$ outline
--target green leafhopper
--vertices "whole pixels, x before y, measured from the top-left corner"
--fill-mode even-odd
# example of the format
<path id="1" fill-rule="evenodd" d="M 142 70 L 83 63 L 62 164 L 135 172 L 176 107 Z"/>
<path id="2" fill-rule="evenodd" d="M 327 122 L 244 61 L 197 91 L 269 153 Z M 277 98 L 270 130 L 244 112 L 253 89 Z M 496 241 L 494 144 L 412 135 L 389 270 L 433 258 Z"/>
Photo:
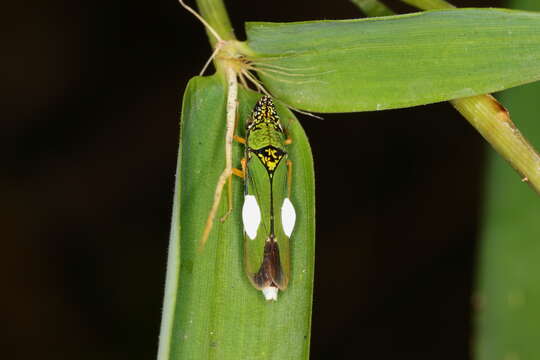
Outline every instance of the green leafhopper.
<path id="1" fill-rule="evenodd" d="M 244 177 L 244 203 L 242 209 L 242 217 L 244 229 L 244 265 L 247 276 L 255 288 L 262 291 L 266 300 L 277 300 L 278 290 L 285 290 L 288 285 L 290 270 L 290 250 L 289 240 L 293 231 L 296 219 L 296 214 L 290 198 L 292 163 L 288 158 L 286 147 L 292 140 L 287 139 L 281 124 L 275 107 L 270 97 L 264 95 L 256 104 L 246 126 L 246 139 L 235 137 L 237 141 L 245 144 L 245 156 L 242 160 L 242 172 L 235 169 L 234 174 Z"/>

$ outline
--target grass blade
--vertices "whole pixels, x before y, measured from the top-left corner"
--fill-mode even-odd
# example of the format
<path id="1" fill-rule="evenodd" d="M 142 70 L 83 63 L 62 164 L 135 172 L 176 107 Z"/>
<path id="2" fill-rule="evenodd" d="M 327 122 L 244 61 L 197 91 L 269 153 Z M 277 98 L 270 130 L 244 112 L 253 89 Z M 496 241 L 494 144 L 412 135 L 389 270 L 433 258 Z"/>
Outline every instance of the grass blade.
<path id="1" fill-rule="evenodd" d="M 267 23 L 255 22 L 247 24 L 248 45 L 253 52 L 252 60 L 261 64 L 259 73 L 268 89 L 277 97 L 297 108 L 319 112 L 347 112 L 389 109 L 430 103 L 493 92 L 540 79 L 540 13 L 494 9 L 451 9 L 369 19 L 288 23 Z"/>
<path id="2" fill-rule="evenodd" d="M 477 360 L 506 359 L 537 359 L 540 355 L 540 346 L 537 340 L 540 332 L 540 287 L 538 281 L 540 274 L 540 224 L 538 220 L 540 212 L 540 202 L 537 196 L 523 186 L 513 181 L 513 173 L 499 157 L 491 156 L 489 160 L 489 173 L 485 212 L 485 220 L 481 246 L 480 269 L 477 282 L 475 351 Z M 505 91 L 501 96 L 501 100 L 509 109 L 515 122 L 528 137 L 532 144 L 540 147 L 540 124 L 538 120 L 540 105 L 537 100 L 540 92 L 540 84 L 537 83 Z M 540 6 L 519 0 L 510 2 L 511 6 L 540 10 Z"/>
<path id="3" fill-rule="evenodd" d="M 480 265 L 476 298 L 477 310 L 475 348 L 478 360 L 505 359 L 534 359 L 540 356 L 540 347 L 537 340 L 540 329 L 540 289 L 538 281 L 540 274 L 540 221 L 540 202 L 537 195 L 515 180 L 515 174 L 499 156 L 490 156 L 488 171 L 488 186 L 483 235 L 482 234 Z M 537 115 L 540 110 L 537 99 L 540 88 L 539 83 L 526 86 L 510 90 L 501 96 L 502 100 L 512 113 L 512 117 L 522 130 L 527 132 L 530 142 L 540 147 L 540 126 Z"/>
<path id="4" fill-rule="evenodd" d="M 291 240 L 292 273 L 289 288 L 280 294 L 279 300 L 273 304 L 265 302 L 261 293 L 253 288 L 244 273 L 242 262 L 243 235 L 240 212 L 242 201 L 242 181 L 233 178 L 235 208 L 230 216 L 223 224 L 217 220 L 203 251 L 197 251 L 198 243 L 212 202 L 215 184 L 224 166 L 225 105 L 226 101 L 225 84 L 219 76 L 192 78 L 186 90 L 183 103 L 180 147 L 171 236 L 171 241 L 159 359 L 308 359 L 309 349 L 313 279 L 315 219 L 314 208 L 314 178 L 311 151 L 305 135 L 299 123 L 289 111 L 278 105 L 278 111 L 294 142 L 290 147 L 290 157 L 294 161 L 292 199 L 297 211 L 297 226 Z M 239 117 L 237 133 L 243 135 L 244 122 L 260 95 L 239 88 Z M 233 159 L 238 167 L 242 154 L 242 146 L 235 143 Z M 221 201 L 220 217 L 226 212 L 226 198 Z"/>

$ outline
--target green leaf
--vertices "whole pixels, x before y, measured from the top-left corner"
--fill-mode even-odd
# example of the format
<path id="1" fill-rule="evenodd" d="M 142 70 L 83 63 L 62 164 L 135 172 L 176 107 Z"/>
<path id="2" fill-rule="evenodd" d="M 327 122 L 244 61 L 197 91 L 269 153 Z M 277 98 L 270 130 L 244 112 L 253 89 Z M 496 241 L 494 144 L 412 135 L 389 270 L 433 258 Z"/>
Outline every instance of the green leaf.
<path id="1" fill-rule="evenodd" d="M 166 291 L 159 354 L 159 360 L 172 359 L 308 359 L 309 349 L 314 263 L 315 210 L 314 205 L 314 175 L 310 147 L 301 126 L 292 113 L 278 104 L 278 111 L 294 142 L 289 147 L 290 157 L 294 162 L 293 173 L 292 200 L 297 210 L 297 224 L 291 239 L 291 278 L 288 289 L 280 293 L 278 302 L 266 302 L 261 293 L 250 284 L 243 267 L 243 233 L 241 219 L 243 184 L 241 179 L 233 178 L 234 209 L 231 215 L 222 223 L 217 219 L 204 249 L 198 250 L 199 242 L 213 199 L 216 182 L 225 165 L 224 159 L 226 106 L 226 84 L 219 76 L 193 78 L 186 89 L 182 109 L 181 134 L 167 275 Z M 244 121 L 261 95 L 239 88 L 239 117 L 236 134 L 244 136 Z M 243 144 L 234 144 L 233 162 L 238 168 L 243 154 Z M 226 190 L 217 218 L 226 212 Z"/>
<path id="2" fill-rule="evenodd" d="M 425 104 L 497 91 L 540 79 L 540 13 L 494 9 L 452 9 L 370 19 L 284 23 L 269 23 L 253 22 L 247 24 L 248 46 L 254 53 L 249 57 L 259 69 L 259 74 L 267 88 L 278 98 L 294 107 L 317 112 L 347 112 L 388 109 Z"/>

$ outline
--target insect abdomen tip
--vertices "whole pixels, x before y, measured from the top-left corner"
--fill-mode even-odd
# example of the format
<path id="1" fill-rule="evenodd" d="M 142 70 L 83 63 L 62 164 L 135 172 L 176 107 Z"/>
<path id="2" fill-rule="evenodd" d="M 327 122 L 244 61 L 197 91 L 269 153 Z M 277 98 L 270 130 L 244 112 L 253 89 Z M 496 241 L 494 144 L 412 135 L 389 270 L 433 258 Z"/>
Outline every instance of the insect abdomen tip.
<path id="1" fill-rule="evenodd" d="M 270 301 L 270 300 L 275 301 L 277 301 L 278 292 L 278 288 L 274 286 L 267 286 L 262 289 L 263 294 L 265 298 L 265 300 Z"/>

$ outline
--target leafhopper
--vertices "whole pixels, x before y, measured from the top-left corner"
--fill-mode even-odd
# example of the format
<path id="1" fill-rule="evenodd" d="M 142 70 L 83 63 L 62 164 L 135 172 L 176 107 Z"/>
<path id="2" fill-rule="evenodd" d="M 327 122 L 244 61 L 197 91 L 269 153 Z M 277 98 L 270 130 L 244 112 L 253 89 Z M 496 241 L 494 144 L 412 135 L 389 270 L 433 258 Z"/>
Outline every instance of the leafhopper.
<path id="1" fill-rule="evenodd" d="M 284 132 L 275 107 L 270 97 L 265 95 L 257 102 L 251 115 L 246 124 L 246 138 L 241 138 L 235 135 L 235 139 L 245 145 L 245 155 L 241 162 L 243 170 L 233 169 L 235 174 L 244 178 L 244 203 L 242 209 L 242 216 L 244 231 L 244 265 L 247 276 L 254 287 L 262 291 L 266 300 L 277 300 L 278 290 L 285 290 L 288 286 L 290 270 L 290 238 L 295 226 L 296 212 L 290 199 L 291 185 L 292 163 L 288 158 L 287 147 L 291 142 Z"/>

